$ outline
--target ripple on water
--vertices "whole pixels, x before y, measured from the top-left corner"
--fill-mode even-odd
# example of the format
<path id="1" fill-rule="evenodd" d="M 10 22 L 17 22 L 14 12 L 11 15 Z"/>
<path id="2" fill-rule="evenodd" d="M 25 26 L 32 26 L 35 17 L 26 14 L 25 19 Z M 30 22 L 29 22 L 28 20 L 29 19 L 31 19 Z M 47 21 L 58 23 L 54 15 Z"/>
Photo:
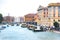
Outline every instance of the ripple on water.
<path id="1" fill-rule="evenodd" d="M 59 40 L 60 38 L 60 34 L 55 33 L 51 32 L 34 32 L 30 30 L 29 30 L 26 28 L 14 27 L 8 27 L 10 28 L 6 28 L 6 29 L 1 31 L 0 36 L 0 40 Z"/>

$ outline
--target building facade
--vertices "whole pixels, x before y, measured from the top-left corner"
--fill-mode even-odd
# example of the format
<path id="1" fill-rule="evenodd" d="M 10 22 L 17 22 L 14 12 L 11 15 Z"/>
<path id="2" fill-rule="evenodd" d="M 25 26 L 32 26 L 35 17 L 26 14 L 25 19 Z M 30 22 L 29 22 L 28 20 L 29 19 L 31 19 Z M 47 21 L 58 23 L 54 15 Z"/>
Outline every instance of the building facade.
<path id="1" fill-rule="evenodd" d="M 48 9 L 46 7 L 40 6 L 39 5 L 38 11 L 37 9 L 39 18 L 40 23 L 38 24 L 43 25 L 47 25 L 48 23 L 48 17 L 47 19 L 48 15 Z"/>
<path id="2" fill-rule="evenodd" d="M 56 21 L 60 23 L 59 19 L 60 21 L 60 3 L 50 3 L 48 6 L 48 17 L 49 17 L 51 21 L 51 25 L 53 25 L 53 22 Z"/>
<path id="3" fill-rule="evenodd" d="M 38 21 L 37 18 L 38 18 L 37 14 L 30 13 L 32 14 L 28 14 L 24 16 L 26 18 L 24 18 L 26 23 L 31 24 L 37 25 Z"/>
<path id="4" fill-rule="evenodd" d="M 9 16 L 5 16 L 4 18 L 3 16 L 3 22 L 8 22 L 9 23 L 14 22 L 14 17 Z"/>
<path id="5" fill-rule="evenodd" d="M 20 22 L 23 23 L 24 21 L 24 17 L 18 17 L 20 18 Z"/>
<path id="6" fill-rule="evenodd" d="M 60 3 L 50 3 L 50 5 L 49 3 L 47 7 L 39 6 L 38 11 L 39 18 L 40 20 L 39 19 L 40 23 L 40 24 L 48 26 L 53 26 L 54 21 L 60 22 Z"/>
<path id="7" fill-rule="evenodd" d="M 25 16 L 25 22 L 32 22 L 36 19 L 34 19 L 35 14 L 28 14 L 26 15 Z"/>
<path id="8" fill-rule="evenodd" d="M 19 17 L 15 17 L 14 22 L 16 23 L 20 22 L 20 18 Z"/>

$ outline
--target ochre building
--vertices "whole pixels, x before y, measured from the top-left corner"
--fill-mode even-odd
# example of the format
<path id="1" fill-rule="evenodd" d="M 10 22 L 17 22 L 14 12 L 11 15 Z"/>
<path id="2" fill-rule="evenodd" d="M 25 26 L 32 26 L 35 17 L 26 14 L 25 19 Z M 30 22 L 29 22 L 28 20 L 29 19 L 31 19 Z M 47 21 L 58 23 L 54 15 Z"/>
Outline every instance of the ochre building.
<path id="1" fill-rule="evenodd" d="M 39 21 L 40 21 L 39 24 L 49 26 L 53 26 L 54 21 L 56 21 L 60 23 L 60 3 L 50 3 L 50 5 L 49 3 L 47 7 L 39 6 L 38 10 L 36 11 L 38 11 Z M 37 20 L 37 22 L 38 22 L 38 21 Z"/>

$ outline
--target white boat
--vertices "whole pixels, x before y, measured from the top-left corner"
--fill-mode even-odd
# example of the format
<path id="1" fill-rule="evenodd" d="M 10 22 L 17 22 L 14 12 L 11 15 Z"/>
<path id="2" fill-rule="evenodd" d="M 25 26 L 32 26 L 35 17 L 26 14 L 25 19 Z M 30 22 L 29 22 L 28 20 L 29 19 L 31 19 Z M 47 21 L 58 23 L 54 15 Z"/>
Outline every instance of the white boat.
<path id="1" fill-rule="evenodd" d="M 41 31 L 40 26 L 36 26 L 33 30 L 34 32 L 38 32 Z"/>
<path id="2" fill-rule="evenodd" d="M 2 30 L 6 28 L 6 25 L 0 25 L 0 30 Z"/>

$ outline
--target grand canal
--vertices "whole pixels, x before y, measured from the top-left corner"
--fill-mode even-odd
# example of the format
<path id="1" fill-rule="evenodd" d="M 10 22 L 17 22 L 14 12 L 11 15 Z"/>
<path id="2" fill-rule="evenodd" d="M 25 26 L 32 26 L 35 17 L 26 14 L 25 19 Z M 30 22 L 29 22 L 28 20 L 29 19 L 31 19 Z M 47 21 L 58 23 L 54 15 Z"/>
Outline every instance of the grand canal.
<path id="1" fill-rule="evenodd" d="M 8 27 L 6 29 L 2 30 L 1 29 L 0 36 L 0 40 L 60 40 L 60 34 L 55 33 L 51 32 L 34 32 L 30 30 L 29 30 L 26 28 L 22 28 L 19 26 L 12 26 Z"/>

